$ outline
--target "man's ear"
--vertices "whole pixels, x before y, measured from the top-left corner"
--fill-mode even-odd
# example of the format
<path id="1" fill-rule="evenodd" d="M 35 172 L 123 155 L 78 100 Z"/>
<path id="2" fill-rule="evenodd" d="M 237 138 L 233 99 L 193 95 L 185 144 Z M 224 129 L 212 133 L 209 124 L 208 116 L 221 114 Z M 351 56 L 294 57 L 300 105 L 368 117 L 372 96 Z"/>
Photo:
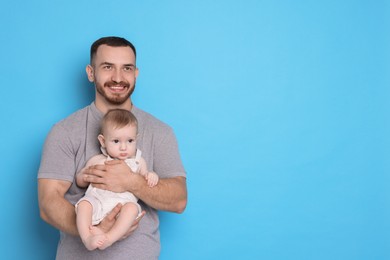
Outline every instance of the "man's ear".
<path id="1" fill-rule="evenodd" d="M 88 79 L 90 82 L 94 82 L 94 74 L 93 67 L 91 65 L 87 65 L 86 70 L 87 75 Z"/>
<path id="2" fill-rule="evenodd" d="M 101 147 L 105 148 L 105 139 L 103 135 L 101 134 L 99 134 L 98 137 L 98 139 L 100 143 Z"/>

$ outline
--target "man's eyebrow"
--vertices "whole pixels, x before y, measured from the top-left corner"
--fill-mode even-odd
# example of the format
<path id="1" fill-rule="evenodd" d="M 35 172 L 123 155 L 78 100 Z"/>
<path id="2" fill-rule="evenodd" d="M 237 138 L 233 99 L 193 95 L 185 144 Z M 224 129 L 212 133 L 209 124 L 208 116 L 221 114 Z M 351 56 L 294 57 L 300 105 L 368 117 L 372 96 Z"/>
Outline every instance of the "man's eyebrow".
<path id="1" fill-rule="evenodd" d="M 103 62 L 98 66 L 110 65 L 111 66 L 115 64 L 108 62 L 107 62 Z"/>
<path id="2" fill-rule="evenodd" d="M 112 66 L 115 64 L 113 63 L 107 62 L 103 62 L 99 65 L 102 66 L 107 65 Z M 131 63 L 127 64 L 122 65 L 125 67 L 135 67 L 135 65 Z"/>

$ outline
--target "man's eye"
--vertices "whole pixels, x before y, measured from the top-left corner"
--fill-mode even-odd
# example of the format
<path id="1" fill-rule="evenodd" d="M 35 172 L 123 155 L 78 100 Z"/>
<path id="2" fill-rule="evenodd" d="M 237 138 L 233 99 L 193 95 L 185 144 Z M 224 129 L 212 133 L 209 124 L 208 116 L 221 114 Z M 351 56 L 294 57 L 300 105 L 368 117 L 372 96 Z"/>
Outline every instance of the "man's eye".
<path id="1" fill-rule="evenodd" d="M 131 66 L 127 66 L 129 67 L 124 67 L 124 70 L 127 71 L 133 71 L 133 67 Z"/>
<path id="2" fill-rule="evenodd" d="M 102 68 L 106 70 L 111 70 L 112 68 L 112 66 L 108 65 L 107 65 Z"/>

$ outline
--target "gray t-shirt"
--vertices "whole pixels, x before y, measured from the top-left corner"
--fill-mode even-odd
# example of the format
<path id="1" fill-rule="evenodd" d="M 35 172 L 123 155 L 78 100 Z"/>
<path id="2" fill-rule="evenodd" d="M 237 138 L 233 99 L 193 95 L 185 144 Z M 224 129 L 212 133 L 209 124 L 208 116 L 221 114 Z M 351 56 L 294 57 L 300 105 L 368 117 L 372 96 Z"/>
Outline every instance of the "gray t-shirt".
<path id="1" fill-rule="evenodd" d="M 75 176 L 85 165 L 88 159 L 95 155 L 100 153 L 99 144 L 97 138 L 101 121 L 103 114 L 96 107 L 94 103 L 76 112 L 53 126 L 45 141 L 38 178 L 45 178 L 62 180 L 72 182 L 72 185 L 64 197 L 74 205 L 84 194 L 85 190 L 78 187 L 75 182 Z M 141 221 L 137 230 L 129 237 L 116 243 L 105 250 L 87 251 L 80 238 L 61 232 L 57 253 L 57 258 L 66 260 L 73 259 L 112 259 L 157 259 L 160 252 L 159 219 L 156 211 L 139 200 L 139 203 L 146 214 Z M 138 132 L 137 147 L 142 151 L 149 170 L 156 172 L 161 179 L 186 175 L 179 153 L 176 138 L 171 128 L 151 115 L 133 106 L 132 111 L 138 121 Z"/>

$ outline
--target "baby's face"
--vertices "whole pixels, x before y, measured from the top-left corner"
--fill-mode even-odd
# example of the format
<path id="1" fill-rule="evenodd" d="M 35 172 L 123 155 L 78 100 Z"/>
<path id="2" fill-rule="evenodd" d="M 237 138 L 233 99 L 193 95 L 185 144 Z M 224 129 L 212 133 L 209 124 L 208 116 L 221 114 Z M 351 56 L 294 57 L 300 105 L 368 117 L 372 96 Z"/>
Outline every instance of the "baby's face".
<path id="1" fill-rule="evenodd" d="M 113 128 L 108 128 L 104 136 L 104 141 L 107 153 L 113 158 L 119 159 L 123 160 L 129 158 L 134 157 L 136 152 L 136 140 L 137 134 L 136 127 L 132 125 L 129 125 L 124 127 L 115 129 Z"/>

